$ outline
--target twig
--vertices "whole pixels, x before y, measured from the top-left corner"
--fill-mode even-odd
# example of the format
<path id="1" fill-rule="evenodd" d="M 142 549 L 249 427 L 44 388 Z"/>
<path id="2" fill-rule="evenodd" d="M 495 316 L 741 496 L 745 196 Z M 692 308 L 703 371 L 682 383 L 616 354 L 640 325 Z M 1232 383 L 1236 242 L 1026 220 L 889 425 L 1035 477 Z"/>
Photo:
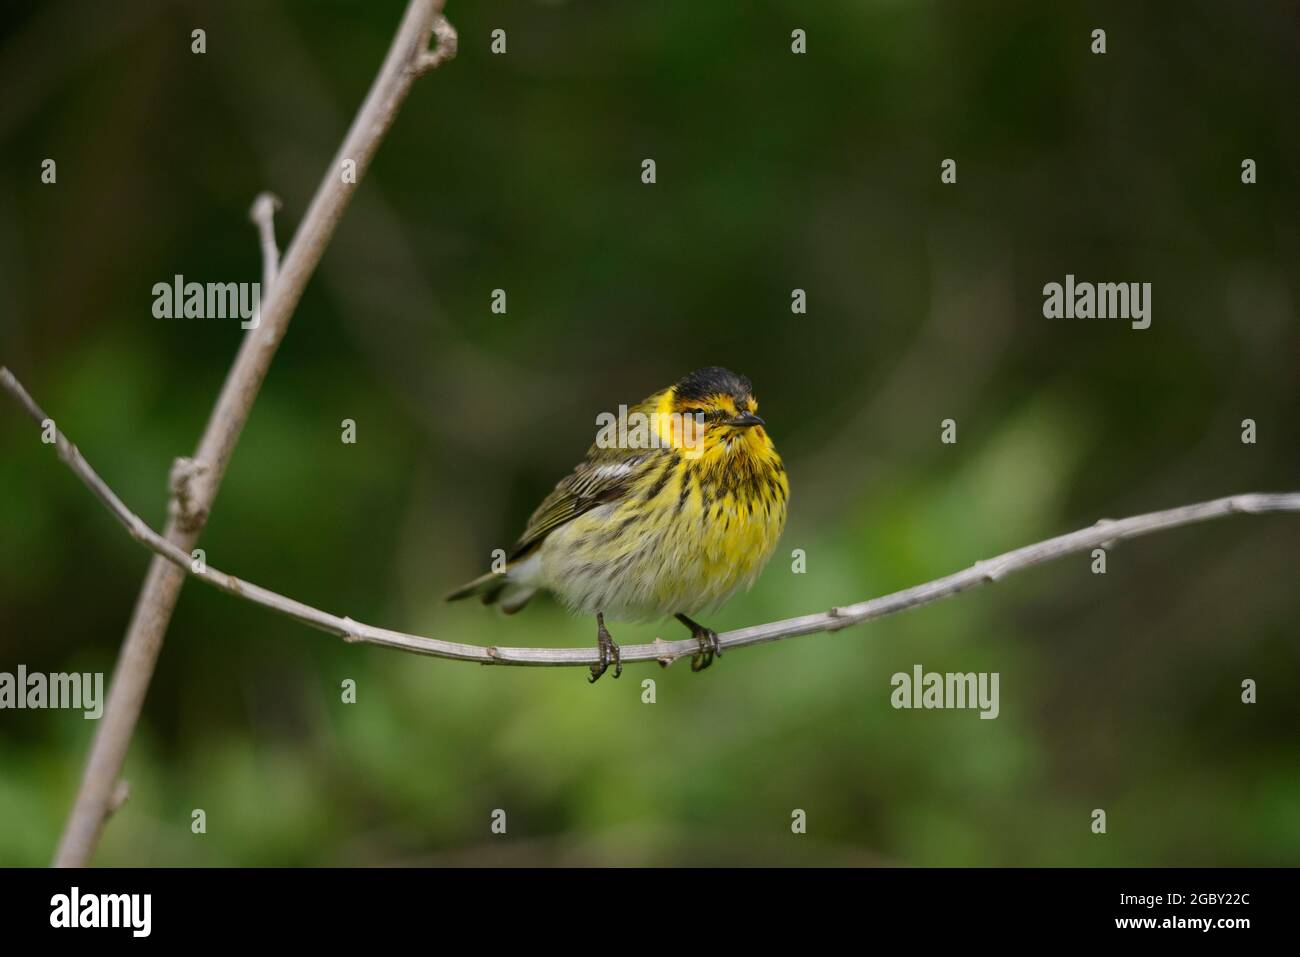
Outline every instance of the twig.
<path id="1" fill-rule="evenodd" d="M 456 55 L 458 48 L 458 33 L 445 17 L 438 15 L 433 22 L 432 37 L 436 42 L 433 49 L 422 51 L 418 57 L 414 69 L 417 75 L 422 75 L 436 68 Z"/>
<path id="2" fill-rule="evenodd" d="M 263 264 L 262 295 L 268 294 L 279 271 L 280 253 L 276 243 L 274 225 L 274 216 L 281 206 L 280 198 L 269 192 L 262 192 L 255 200 L 250 210 L 250 219 L 258 228 Z"/>
<path id="3" fill-rule="evenodd" d="M 955 574 L 875 599 L 814 614 L 739 629 L 718 636 L 724 650 L 820 632 L 833 631 L 928 604 L 1057 558 L 1163 530 L 1240 513 L 1300 512 L 1300 492 L 1243 494 L 1119 520 L 1101 520 L 1090 527 L 996 556 Z M 59 455 L 137 541 L 171 563 L 212 586 L 350 642 L 364 642 L 440 658 L 497 665 L 554 666 L 590 666 L 600 659 L 594 644 L 578 648 L 536 648 L 485 646 L 452 642 L 380 628 L 328 613 L 195 561 L 130 511 L 89 465 L 79 451 L 56 427 L 54 432 Z M 656 661 L 664 665 L 698 652 L 696 640 L 663 641 L 657 637 L 653 643 L 622 646 L 622 663 Z M 0 368 L 0 387 L 15 397 L 37 424 L 51 421 L 7 369 Z"/>
<path id="4" fill-rule="evenodd" d="M 184 577 L 175 560 L 194 549 L 254 401 L 303 292 L 354 192 L 417 77 L 452 56 L 455 42 L 444 42 L 450 27 L 438 26 L 444 0 L 410 0 L 383 64 L 334 159 L 323 178 L 261 303 L 260 321 L 246 333 L 193 458 L 178 460 L 173 469 L 168 524 L 161 537 L 131 515 L 105 486 L 105 504 L 134 518 L 133 534 L 150 534 L 168 546 L 151 564 L 117 660 L 103 716 L 99 721 L 79 790 L 53 863 L 58 866 L 84 866 L 89 862 L 111 808 L 115 789 Z M 270 272 L 270 262 L 266 254 L 268 221 L 262 226 L 263 276 Z M 71 446 L 67 461 L 74 466 L 79 457 Z M 437 27 L 438 50 L 428 48 Z M 343 176 L 345 164 L 354 175 Z"/>

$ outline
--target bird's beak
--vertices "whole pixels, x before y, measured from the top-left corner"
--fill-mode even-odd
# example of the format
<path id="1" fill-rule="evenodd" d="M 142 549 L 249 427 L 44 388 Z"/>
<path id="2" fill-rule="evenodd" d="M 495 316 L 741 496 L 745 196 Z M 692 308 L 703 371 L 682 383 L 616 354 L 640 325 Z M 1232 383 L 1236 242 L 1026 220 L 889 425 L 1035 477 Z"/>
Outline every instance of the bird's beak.
<path id="1" fill-rule="evenodd" d="M 743 412 L 728 420 L 728 424 L 739 427 L 751 427 L 759 425 L 765 425 L 765 421 L 754 413 L 748 412 Z"/>

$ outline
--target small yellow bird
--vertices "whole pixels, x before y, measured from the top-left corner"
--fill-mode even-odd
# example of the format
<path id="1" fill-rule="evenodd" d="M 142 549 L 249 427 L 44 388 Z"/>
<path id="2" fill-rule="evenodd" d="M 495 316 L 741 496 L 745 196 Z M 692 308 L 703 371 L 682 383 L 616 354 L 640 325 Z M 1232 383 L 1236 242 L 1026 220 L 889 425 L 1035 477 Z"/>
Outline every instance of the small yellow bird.
<path id="1" fill-rule="evenodd" d="M 573 611 L 596 615 L 600 664 L 592 665 L 590 681 L 598 679 L 613 661 L 616 678 L 622 673 L 619 648 L 606 629 L 604 619 L 647 620 L 673 614 L 701 644 L 691 670 L 703 670 L 721 650 L 716 633 L 686 616 L 719 606 L 738 589 L 750 586 L 772 554 L 786 521 L 789 486 L 783 463 L 767 433 L 748 379 L 720 367 L 700 369 L 629 409 L 621 406 L 618 421 L 611 413 L 585 459 L 535 510 L 519 540 L 507 554 L 505 568 L 479 577 L 446 597 L 448 602 L 479 594 L 484 604 L 499 603 L 508 614 L 520 610 L 539 589 L 549 590 Z"/>

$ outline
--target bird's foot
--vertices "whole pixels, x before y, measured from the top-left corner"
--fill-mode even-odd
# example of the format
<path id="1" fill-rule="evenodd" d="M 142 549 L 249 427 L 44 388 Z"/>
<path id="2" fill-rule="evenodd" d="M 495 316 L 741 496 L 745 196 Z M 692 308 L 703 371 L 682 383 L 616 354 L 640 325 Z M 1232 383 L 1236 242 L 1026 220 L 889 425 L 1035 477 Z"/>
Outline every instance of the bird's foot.
<path id="1" fill-rule="evenodd" d="M 691 671 L 696 672 L 704 670 L 712 664 L 715 656 L 720 658 L 722 654 L 722 647 L 717 633 L 713 630 L 699 624 L 683 614 L 677 614 L 677 619 L 683 624 L 691 629 L 692 635 L 699 643 L 699 652 L 692 657 L 691 664 Z"/>
<path id="2" fill-rule="evenodd" d="M 597 641 L 600 657 L 599 663 L 590 666 L 591 674 L 588 681 L 593 683 L 601 677 L 608 668 L 612 657 L 614 668 L 614 678 L 621 677 L 621 651 L 619 645 L 614 642 L 604 623 L 602 613 L 597 613 L 598 624 Z"/>

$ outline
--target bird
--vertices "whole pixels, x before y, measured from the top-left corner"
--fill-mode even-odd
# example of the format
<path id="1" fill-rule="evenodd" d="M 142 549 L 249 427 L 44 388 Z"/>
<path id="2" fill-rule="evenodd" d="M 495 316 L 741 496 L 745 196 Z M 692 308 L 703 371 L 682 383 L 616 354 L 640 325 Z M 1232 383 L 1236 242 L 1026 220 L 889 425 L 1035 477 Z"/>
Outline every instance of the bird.
<path id="1" fill-rule="evenodd" d="M 701 671 L 723 652 L 716 632 L 691 618 L 717 608 L 737 591 L 751 586 L 773 553 L 786 521 L 790 488 L 785 467 L 766 429 L 750 379 L 717 365 L 697 370 L 640 402 L 596 417 L 600 429 L 585 458 L 534 510 L 522 534 L 497 567 L 446 596 L 448 602 L 475 596 L 513 615 L 540 590 L 549 591 L 572 612 L 596 616 L 599 661 L 589 667 L 593 684 L 613 663 L 615 679 L 622 674 L 621 652 L 606 626 L 606 620 L 648 621 L 672 616 L 689 629 L 700 646 L 691 663 L 692 671 Z"/>

